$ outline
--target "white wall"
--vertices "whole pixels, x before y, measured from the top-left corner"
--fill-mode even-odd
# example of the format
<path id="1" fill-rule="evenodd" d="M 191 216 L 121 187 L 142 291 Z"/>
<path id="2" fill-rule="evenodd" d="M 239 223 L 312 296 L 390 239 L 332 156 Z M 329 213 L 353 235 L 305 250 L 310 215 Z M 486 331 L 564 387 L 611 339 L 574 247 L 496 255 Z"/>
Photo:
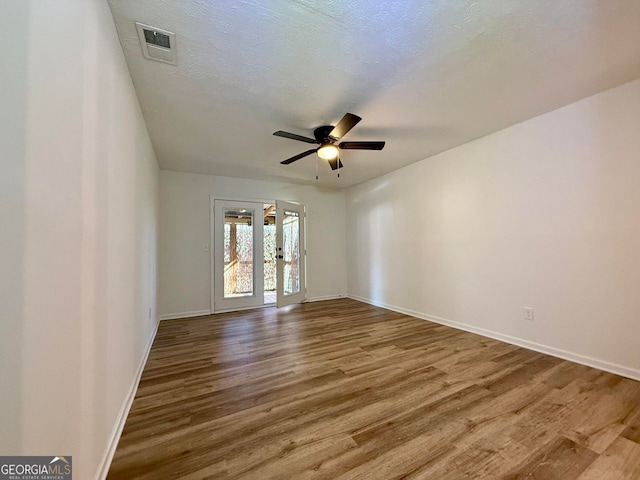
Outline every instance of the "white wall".
<path id="1" fill-rule="evenodd" d="M 159 312 L 161 316 L 172 317 L 210 311 L 211 289 L 209 252 L 204 249 L 210 244 L 210 196 L 223 199 L 256 200 L 287 200 L 305 204 L 307 208 L 307 261 L 308 299 L 316 299 L 346 295 L 345 236 L 345 196 L 344 191 L 301 185 L 166 171 L 160 173 L 160 241 L 159 264 Z"/>
<path id="2" fill-rule="evenodd" d="M 422 161 L 395 172 L 347 190 L 347 248 L 349 292 L 352 296 L 467 328 L 640 378 L 640 180 L 640 79 Z M 534 322 L 522 319 L 524 306 L 534 307 Z"/>
<path id="3" fill-rule="evenodd" d="M 4 2 L 0 19 L 0 38 L 3 48 L 0 82 L 0 203 L 1 226 L 0 261 L 1 317 L 0 324 L 0 454 L 73 455 L 74 479 L 95 478 L 155 327 L 158 168 L 107 3 L 103 0 L 12 0 Z"/>

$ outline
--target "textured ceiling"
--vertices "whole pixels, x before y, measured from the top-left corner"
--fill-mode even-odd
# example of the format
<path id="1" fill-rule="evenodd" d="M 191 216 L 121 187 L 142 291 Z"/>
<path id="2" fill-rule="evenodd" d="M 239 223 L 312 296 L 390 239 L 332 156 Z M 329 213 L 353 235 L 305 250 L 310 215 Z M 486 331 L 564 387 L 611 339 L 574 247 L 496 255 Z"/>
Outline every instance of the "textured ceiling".
<path id="1" fill-rule="evenodd" d="M 384 151 L 342 151 L 344 167 L 339 180 L 326 163 L 319 164 L 320 185 L 348 187 L 588 96 L 640 77 L 640 0 L 443 0 L 419 1 L 321 0 L 108 0 L 160 165 L 162 169 L 229 176 L 315 183 L 316 155 L 312 155 L 286 167 L 278 162 L 310 148 L 308 144 L 271 136 L 277 129 L 311 137 L 315 126 L 335 123 L 348 111 L 364 118 L 344 140 L 386 140 Z M 133 21 L 138 21 L 177 33 L 178 66 L 147 60 L 143 57 Z"/>

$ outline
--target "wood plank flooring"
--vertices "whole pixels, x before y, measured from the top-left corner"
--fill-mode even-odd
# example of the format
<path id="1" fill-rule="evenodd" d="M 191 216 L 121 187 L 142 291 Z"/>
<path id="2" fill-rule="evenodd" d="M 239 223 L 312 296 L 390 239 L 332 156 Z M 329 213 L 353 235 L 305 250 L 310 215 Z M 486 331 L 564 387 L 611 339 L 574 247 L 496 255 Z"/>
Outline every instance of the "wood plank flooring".
<path id="1" fill-rule="evenodd" d="M 347 299 L 299 305 L 279 310 L 273 308 L 162 322 L 107 479 L 382 479 L 484 479 L 593 480 L 640 479 L 640 382 L 635 381 L 514 346 Z"/>

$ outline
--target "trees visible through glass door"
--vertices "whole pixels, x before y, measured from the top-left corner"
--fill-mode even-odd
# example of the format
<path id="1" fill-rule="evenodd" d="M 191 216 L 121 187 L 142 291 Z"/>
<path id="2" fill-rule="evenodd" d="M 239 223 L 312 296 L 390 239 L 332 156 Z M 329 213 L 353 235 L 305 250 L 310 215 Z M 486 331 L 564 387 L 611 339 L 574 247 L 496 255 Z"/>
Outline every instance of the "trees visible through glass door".
<path id="1" fill-rule="evenodd" d="M 238 210 L 232 209 L 224 209 L 224 294 L 225 298 L 253 295 L 253 234 L 254 212 L 243 209 Z"/>

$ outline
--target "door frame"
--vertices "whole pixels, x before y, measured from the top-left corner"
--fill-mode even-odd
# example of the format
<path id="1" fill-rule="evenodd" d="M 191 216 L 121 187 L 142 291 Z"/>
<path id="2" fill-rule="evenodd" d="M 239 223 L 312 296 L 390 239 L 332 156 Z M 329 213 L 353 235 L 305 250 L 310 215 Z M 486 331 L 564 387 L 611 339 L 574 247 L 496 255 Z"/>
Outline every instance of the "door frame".
<path id="1" fill-rule="evenodd" d="M 273 304 L 235 309 L 215 309 L 215 220 L 214 216 L 215 210 L 215 201 L 232 201 L 270 204 L 277 205 L 277 200 L 265 198 L 238 197 L 230 198 L 226 196 L 219 197 L 214 195 L 209 195 L 209 214 L 210 226 L 208 251 L 209 249 L 210 273 L 210 313 L 223 313 L 227 311 L 247 310 L 257 308 L 263 308 L 267 306 L 273 306 Z M 306 266 L 307 248 L 307 218 L 306 214 L 307 210 L 306 204 L 299 203 L 294 201 L 282 200 L 281 201 L 303 206 L 305 214 L 303 234 L 304 242 L 302 246 L 304 254 L 303 258 L 304 268 L 305 300 L 306 302 L 307 270 Z"/>

